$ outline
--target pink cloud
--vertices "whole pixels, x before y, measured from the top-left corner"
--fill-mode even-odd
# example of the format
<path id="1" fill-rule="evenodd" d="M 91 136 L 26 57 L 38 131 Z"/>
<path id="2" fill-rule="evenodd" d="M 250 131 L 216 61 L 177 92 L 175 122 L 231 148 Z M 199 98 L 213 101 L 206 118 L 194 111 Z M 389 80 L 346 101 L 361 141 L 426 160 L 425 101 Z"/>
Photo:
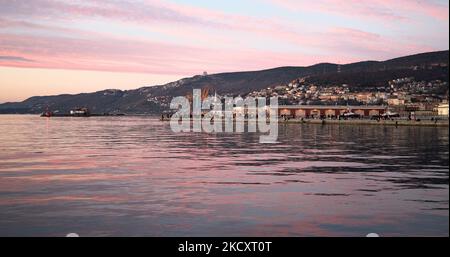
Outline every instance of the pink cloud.
<path id="1" fill-rule="evenodd" d="M 429 46 L 352 28 L 332 27 L 317 29 L 312 26 L 274 17 L 260 18 L 226 13 L 209 9 L 152 0 L 131 4 L 127 1 L 121 2 L 89 1 L 88 3 L 41 0 L 36 0 L 31 3 L 0 0 L 3 7 L 0 10 L 0 55 L 14 57 L 0 59 L 0 66 L 33 67 L 142 72 L 161 74 L 196 74 L 204 70 L 213 72 L 268 68 L 287 65 L 309 65 L 317 62 L 332 61 L 347 62 L 368 59 L 386 59 L 400 55 L 435 50 Z M 274 0 L 278 4 L 299 9 L 330 12 L 348 15 L 367 16 L 386 19 L 404 19 L 392 9 L 403 1 L 397 1 L 393 6 L 388 0 L 382 0 L 376 5 L 374 0 L 350 1 L 343 5 L 337 0 L 300 1 Z M 114 24 L 137 27 L 142 31 L 156 32 L 174 38 L 177 43 L 169 43 L 163 39 L 134 35 L 118 35 L 114 30 Z M 63 26 L 67 24 L 77 25 L 77 21 L 89 20 L 95 17 L 111 23 L 111 31 L 90 31 Z M 423 3 L 425 12 L 441 17 L 441 6 Z M 401 10 L 418 10 L 418 3 L 405 3 Z M 1 29 L 25 29 L 28 33 L 1 32 Z M 279 44 L 277 50 L 265 45 L 266 41 Z M 290 46 L 289 52 L 283 49 L 284 44 Z M 20 61 L 20 58 L 33 60 L 33 62 Z M 255 43 L 260 43 L 261 48 L 254 47 Z M 39 20 L 39 24 L 30 20 Z"/>
<path id="2" fill-rule="evenodd" d="M 366 59 L 382 60 L 392 58 L 396 56 L 408 55 L 408 54 L 432 51 L 435 50 L 431 47 L 412 41 L 398 41 L 398 39 L 384 36 L 375 33 L 371 33 L 355 29 L 347 28 L 331 28 L 323 37 L 327 37 L 329 42 L 333 42 L 327 47 L 329 48 L 344 52 L 349 55 L 354 56 L 367 56 Z"/>
<path id="3" fill-rule="evenodd" d="M 47 37 L 7 35 L 0 33 L 0 43 L 2 47 L 0 55 L 5 56 L 20 56 L 24 58 L 35 60 L 34 62 L 22 62 L 14 60 L 0 60 L 0 65 L 7 66 L 22 67 L 58 68 L 114 71 L 145 72 L 156 74 L 197 74 L 205 69 L 211 72 L 230 71 L 245 69 L 257 69 L 270 68 L 275 66 L 307 64 L 313 62 L 319 61 L 320 57 L 297 54 L 285 55 L 274 52 L 250 50 L 236 50 L 232 49 L 220 51 L 214 49 L 200 48 L 158 43 L 147 41 L 131 41 L 103 38 L 89 40 Z"/>
<path id="4" fill-rule="evenodd" d="M 448 21 L 449 17 L 449 9 L 448 5 L 445 5 L 431 1 L 421 0 L 422 1 L 401 0 L 393 1 L 385 0 L 377 1 L 385 6 L 389 6 L 393 9 L 397 9 L 415 13 L 419 13 L 425 15 L 441 20 Z"/>
<path id="5" fill-rule="evenodd" d="M 338 0 L 325 0 L 307 1 L 299 0 L 301 1 L 289 0 L 268 0 L 272 3 L 287 9 L 307 12 L 330 13 L 336 15 L 353 17 L 355 16 L 389 21 L 396 20 L 404 20 L 404 17 L 395 13 L 388 9 L 383 8 L 379 5 L 372 5 L 369 1 L 365 0 L 361 1 L 351 0 L 343 2 Z"/>
<path id="6" fill-rule="evenodd" d="M 99 33 L 85 33 L 87 37 L 81 38 L 4 34 L 0 34 L 0 56 L 15 56 L 35 61 L 31 62 L 24 62 L 17 59 L 0 59 L 0 66 L 77 69 L 111 71 L 142 72 L 158 74 L 167 74 L 186 75 L 197 74 L 201 71 L 206 70 L 213 72 L 260 69 L 289 65 L 295 66 L 311 64 L 324 61 L 347 62 L 360 60 L 357 56 L 373 56 L 386 59 L 400 53 L 408 54 L 433 50 L 424 46 L 409 44 L 402 44 L 376 34 L 348 28 L 333 28 L 323 33 L 318 33 L 305 37 L 283 30 L 266 29 L 255 32 L 269 37 L 274 36 L 290 42 L 318 48 L 324 50 L 322 54 L 306 54 L 299 52 L 281 52 L 243 48 L 223 48 L 218 51 L 217 47 L 180 45 L 141 39 L 129 38 L 119 38 Z M 189 32 L 181 35 L 188 37 Z M 25 25 L 33 27 L 32 24 Z"/>
<path id="7" fill-rule="evenodd" d="M 291 10 L 330 13 L 348 17 L 361 17 L 367 19 L 376 19 L 380 21 L 389 21 L 408 20 L 412 14 L 420 14 L 430 16 L 430 17 L 442 20 L 448 20 L 448 6 L 430 1 L 395 0 L 351 0 L 343 2 L 339 0 L 318 0 L 314 1 L 294 0 L 267 0 L 274 4 Z"/>
<path id="8" fill-rule="evenodd" d="M 15 17 L 40 19 L 49 20 L 64 20 L 88 18 L 101 18 L 127 22 L 144 23 L 159 23 L 163 22 L 187 24 L 195 24 L 204 26 L 221 27 L 228 27 L 226 23 L 215 20 L 208 20 L 201 15 L 195 14 L 206 14 L 210 18 L 220 12 L 212 12 L 199 8 L 181 8 L 177 5 L 171 5 L 158 1 L 146 1 L 145 3 L 125 1 L 99 1 L 95 0 L 87 2 L 80 2 L 40 0 L 35 0 L 31 3 L 16 1 L 0 0 L 0 7 L 1 5 L 0 14 L 7 17 L 11 15 Z M 218 17 L 223 19 L 223 16 Z"/>

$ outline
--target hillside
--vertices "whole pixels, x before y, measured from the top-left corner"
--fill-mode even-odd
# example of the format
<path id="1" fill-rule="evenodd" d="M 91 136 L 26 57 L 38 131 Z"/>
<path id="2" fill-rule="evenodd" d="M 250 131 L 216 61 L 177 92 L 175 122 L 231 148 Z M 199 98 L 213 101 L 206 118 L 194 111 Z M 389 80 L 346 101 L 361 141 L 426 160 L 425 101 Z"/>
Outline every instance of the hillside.
<path id="1" fill-rule="evenodd" d="M 401 77 L 414 77 L 420 80 L 432 80 L 436 79 L 448 81 L 448 73 L 449 51 L 439 51 L 402 57 L 380 62 L 376 61 L 369 61 L 340 65 L 328 63 L 323 63 L 305 67 L 282 67 L 259 71 L 237 72 L 214 74 L 203 76 L 198 75 L 193 77 L 183 79 L 163 85 L 139 88 L 134 90 L 105 90 L 92 93 L 85 93 L 73 95 L 39 96 L 32 97 L 22 102 L 0 104 L 0 113 L 40 113 L 47 108 L 64 112 L 76 107 L 86 107 L 97 113 L 121 112 L 128 113 L 157 113 L 166 108 L 172 97 L 185 95 L 195 88 L 209 87 L 222 95 L 245 95 L 255 90 L 284 84 L 301 77 L 308 77 L 308 82 L 322 85 L 347 84 L 354 87 L 377 86 L 387 85 L 387 81 Z"/>

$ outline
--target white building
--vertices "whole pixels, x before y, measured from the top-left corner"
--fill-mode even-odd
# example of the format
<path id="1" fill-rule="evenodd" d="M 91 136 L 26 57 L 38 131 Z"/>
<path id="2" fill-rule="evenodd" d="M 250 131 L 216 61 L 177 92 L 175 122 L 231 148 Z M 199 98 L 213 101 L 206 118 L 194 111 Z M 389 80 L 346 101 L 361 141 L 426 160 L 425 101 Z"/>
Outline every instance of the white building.
<path id="1" fill-rule="evenodd" d="M 439 104 L 437 108 L 438 114 L 440 116 L 447 116 L 448 118 L 449 114 L 449 104 L 447 103 L 441 103 L 443 104 Z"/>

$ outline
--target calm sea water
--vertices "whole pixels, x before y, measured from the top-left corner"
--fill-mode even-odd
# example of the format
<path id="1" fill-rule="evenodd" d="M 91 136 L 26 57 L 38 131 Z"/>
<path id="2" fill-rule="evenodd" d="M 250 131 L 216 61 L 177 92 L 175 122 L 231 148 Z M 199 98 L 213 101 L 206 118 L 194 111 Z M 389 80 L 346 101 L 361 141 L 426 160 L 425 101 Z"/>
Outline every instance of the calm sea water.
<path id="1" fill-rule="evenodd" d="M 449 236 L 449 128 L 315 125 L 279 125 L 279 144 L 259 144 L 259 134 L 249 133 L 236 134 L 172 133 L 168 123 L 145 117 L 44 118 L 28 115 L 19 116 L 3 115 L 0 119 L 0 236 L 63 236 L 71 232 L 86 236 L 364 236 L 372 231 L 385 236 Z"/>

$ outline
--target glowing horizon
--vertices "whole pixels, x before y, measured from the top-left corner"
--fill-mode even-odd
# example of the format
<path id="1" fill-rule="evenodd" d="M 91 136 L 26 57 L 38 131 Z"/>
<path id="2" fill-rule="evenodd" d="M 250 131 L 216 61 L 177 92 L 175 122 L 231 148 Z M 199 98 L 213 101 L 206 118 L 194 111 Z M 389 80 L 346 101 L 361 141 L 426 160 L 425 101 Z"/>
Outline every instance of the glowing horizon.
<path id="1" fill-rule="evenodd" d="M 109 88 L 130 89 L 167 83 L 181 78 L 200 74 L 204 71 L 211 73 L 268 69 L 281 66 L 305 66 L 323 62 L 346 63 L 368 60 L 382 60 L 425 52 L 447 50 L 449 42 L 449 5 L 447 1 L 369 0 L 343 2 L 335 0 L 298 1 L 290 0 L 254 0 L 221 2 L 200 0 L 194 1 L 175 0 L 171 1 L 144 0 L 132 1 L 82 1 L 52 0 L 16 1 L 0 0 L 0 102 L 19 101 L 34 95 L 91 92 Z"/>

